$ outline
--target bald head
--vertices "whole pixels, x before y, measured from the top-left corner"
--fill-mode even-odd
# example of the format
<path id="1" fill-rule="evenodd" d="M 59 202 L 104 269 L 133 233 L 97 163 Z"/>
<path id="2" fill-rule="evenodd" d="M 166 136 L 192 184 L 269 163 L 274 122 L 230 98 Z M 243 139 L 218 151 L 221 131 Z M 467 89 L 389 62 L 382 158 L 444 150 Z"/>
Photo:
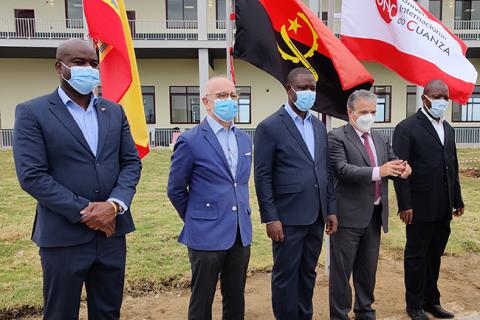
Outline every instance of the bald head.
<path id="1" fill-rule="evenodd" d="M 74 54 L 79 52 L 84 53 L 88 55 L 95 55 L 96 57 L 96 52 L 93 46 L 90 41 L 82 39 L 77 38 L 73 38 L 65 41 L 59 44 L 56 51 L 56 60 L 63 60 L 66 56 L 70 56 Z"/>
<path id="2" fill-rule="evenodd" d="M 448 97 L 448 86 L 441 80 L 431 80 L 433 81 L 429 81 L 425 86 L 423 93 L 425 95 L 430 96 L 432 93 L 441 91 L 444 92 L 446 91 Z"/>
<path id="3" fill-rule="evenodd" d="M 235 86 L 233 82 L 224 76 L 216 76 L 208 80 L 205 86 L 205 96 L 214 95 L 221 92 L 235 92 Z"/>

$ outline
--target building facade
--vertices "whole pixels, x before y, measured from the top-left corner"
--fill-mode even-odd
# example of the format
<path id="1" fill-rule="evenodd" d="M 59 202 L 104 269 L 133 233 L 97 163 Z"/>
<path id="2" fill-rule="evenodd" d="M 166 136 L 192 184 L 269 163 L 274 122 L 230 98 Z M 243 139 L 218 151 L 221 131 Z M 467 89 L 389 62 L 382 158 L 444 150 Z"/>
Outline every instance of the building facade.
<path id="1" fill-rule="evenodd" d="M 199 122 L 204 114 L 200 98 L 201 87 L 207 77 L 226 74 L 226 18 L 228 0 L 125 0 L 132 35 L 136 52 L 145 108 L 146 119 L 151 135 L 151 146 L 168 145 L 173 128 L 187 129 Z M 11 142 L 11 130 L 14 124 L 15 107 L 18 103 L 52 91 L 58 86 L 58 79 L 54 69 L 56 47 L 61 41 L 74 37 L 83 37 L 87 33 L 82 12 L 82 0 L 2 0 L 0 4 L 0 126 L 2 130 L 2 146 L 8 146 Z M 277 110 L 287 99 L 282 85 L 268 74 L 243 61 L 234 60 L 236 83 L 241 94 L 240 109 L 236 122 L 240 128 L 253 131 L 257 124 L 267 116 Z M 374 91 L 378 95 L 376 127 L 388 131 L 406 117 L 414 113 L 419 106 L 416 97 L 416 87 L 379 64 L 365 63 L 366 67 L 375 79 Z M 478 70 L 480 63 L 480 0 L 422 0 L 425 6 L 469 46 L 467 56 Z M 480 86 L 476 86 L 474 93 L 466 105 L 452 104 L 446 117 L 459 131 L 480 141 Z M 330 20 L 334 32 L 340 32 L 341 0 L 303 0 L 326 22 L 328 7 L 333 14 Z M 336 127 L 344 123 L 340 120 L 333 120 L 332 126 Z"/>

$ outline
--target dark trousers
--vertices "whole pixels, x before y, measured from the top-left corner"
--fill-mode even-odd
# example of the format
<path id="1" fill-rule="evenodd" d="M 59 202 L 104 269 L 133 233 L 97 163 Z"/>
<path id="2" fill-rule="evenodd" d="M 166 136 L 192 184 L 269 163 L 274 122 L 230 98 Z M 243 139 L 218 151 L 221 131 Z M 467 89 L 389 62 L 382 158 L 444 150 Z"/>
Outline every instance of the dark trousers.
<path id="1" fill-rule="evenodd" d="M 223 312 L 222 320 L 236 320 L 244 319 L 244 311 L 245 307 L 244 292 L 246 281 L 247 270 L 250 256 L 250 246 L 243 247 L 240 235 L 238 232 L 234 245 L 229 250 L 211 251 L 202 251 L 189 248 L 189 258 L 191 265 L 192 275 L 191 290 L 192 292 L 189 305 L 188 320 L 208 320 L 212 319 L 212 306 L 219 276 L 222 296 Z"/>
<path id="2" fill-rule="evenodd" d="M 274 315 L 277 320 L 289 320 L 312 319 L 313 313 L 312 297 L 316 278 L 316 271 L 315 271 L 322 246 L 324 223 L 321 216 L 318 221 L 312 225 L 302 226 L 283 226 L 284 238 L 284 242 L 273 242 L 273 255 L 274 263 L 272 273 L 272 304 Z"/>
<path id="3" fill-rule="evenodd" d="M 355 319 L 376 319 L 375 311 L 372 307 L 374 300 L 374 291 L 376 280 L 377 263 L 378 261 L 381 235 L 381 215 L 382 207 L 379 205 L 374 207 L 374 211 L 369 225 L 365 228 L 349 228 L 339 227 L 336 234 L 330 237 L 331 248 L 329 288 L 330 319 L 335 320 L 349 320 L 348 314 L 352 307 L 352 292 L 349 281 L 353 271 L 353 283 L 355 290 L 355 303 L 354 307 Z"/>
<path id="4" fill-rule="evenodd" d="M 419 309 L 423 307 L 423 304 L 440 304 L 440 293 L 437 285 L 439 274 L 442 254 L 443 255 L 450 233 L 450 220 L 436 222 L 414 222 L 406 227 L 406 232 L 407 240 L 404 255 L 405 283 L 406 291 L 406 303 L 408 308 L 413 309 Z"/>
<path id="5" fill-rule="evenodd" d="M 85 282 L 87 294 L 88 319 L 92 320 L 119 319 L 123 295 L 126 253 L 126 243 L 125 236 L 108 238 L 102 233 L 98 232 L 93 240 L 84 244 L 68 247 L 40 248 L 41 261 L 43 272 L 44 320 L 65 320 L 78 319 L 82 287 Z"/>

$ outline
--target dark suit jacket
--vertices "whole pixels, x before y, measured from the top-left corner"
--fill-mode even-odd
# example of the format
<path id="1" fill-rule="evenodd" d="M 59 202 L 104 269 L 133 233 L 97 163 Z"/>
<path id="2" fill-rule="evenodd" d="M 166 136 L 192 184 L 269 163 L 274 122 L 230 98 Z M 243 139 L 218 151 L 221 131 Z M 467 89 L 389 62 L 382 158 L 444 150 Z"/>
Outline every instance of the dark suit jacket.
<path id="1" fill-rule="evenodd" d="M 328 145 L 326 129 L 323 123 L 312 116 L 315 142 L 315 161 L 313 161 L 307 146 L 289 114 L 282 106 L 278 111 L 267 118 L 258 125 L 255 134 L 254 152 L 255 186 L 260 209 L 261 219 L 264 223 L 276 220 L 280 220 L 284 225 L 309 225 L 315 223 L 319 214 L 323 214 L 324 222 L 327 215 L 336 214 L 336 205 L 328 157 Z"/>
<path id="2" fill-rule="evenodd" d="M 350 123 L 329 132 L 330 163 L 332 167 L 338 210 L 337 214 L 339 226 L 353 228 L 366 228 L 369 224 L 372 216 L 375 199 L 375 185 L 372 181 L 372 176 L 373 168 L 363 142 Z M 371 131 L 371 136 L 374 143 L 377 159 L 377 166 L 380 166 L 387 162 L 397 159 L 393 151 L 388 138 L 384 134 L 375 131 Z M 388 201 L 388 182 L 387 178 L 382 178 L 381 183 L 382 223 L 384 231 L 388 233 L 388 216 L 389 212 Z"/>
<path id="3" fill-rule="evenodd" d="M 92 153 L 80 129 L 55 90 L 53 93 L 19 104 L 16 109 L 16 118 L 14 132 L 13 151 L 17 175 L 22 188 L 38 201 L 32 238 L 39 247 L 61 247 L 77 245 L 88 242 L 95 236 L 95 232 L 79 221 L 82 216 L 79 212 L 94 201 L 104 201 L 111 197 L 122 200 L 129 208 L 141 174 L 141 165 L 123 108 L 119 105 L 99 97 L 96 108 L 99 128 L 97 156 Z M 134 226 L 130 210 L 116 217 L 116 236 L 123 235 L 134 230 Z"/>
<path id="4" fill-rule="evenodd" d="M 412 168 L 412 174 L 409 180 L 405 181 L 395 180 L 399 211 L 413 209 L 413 221 L 437 221 L 451 218 L 452 208 L 459 208 L 464 206 L 461 194 L 458 171 L 458 162 L 455 141 L 455 134 L 453 129 L 445 120 L 443 124 L 445 133 L 444 145 L 442 145 L 437 133 L 430 121 L 420 109 L 416 114 L 409 117 L 397 125 L 394 132 L 393 141 L 394 152 L 400 159 L 407 160 Z"/>
<path id="5" fill-rule="evenodd" d="M 201 124 L 182 134 L 176 142 L 171 164 L 168 186 L 168 196 L 184 223 L 184 226 L 178 241 L 190 248 L 198 250 L 226 250 L 232 247 L 237 237 L 237 229 L 239 229 L 243 245 L 248 246 L 252 240 L 251 209 L 249 203 L 249 179 L 251 171 L 252 152 L 250 136 L 238 129 L 234 129 L 238 147 L 238 162 L 236 176 L 233 177 L 223 150 L 215 134 L 205 119 Z"/>

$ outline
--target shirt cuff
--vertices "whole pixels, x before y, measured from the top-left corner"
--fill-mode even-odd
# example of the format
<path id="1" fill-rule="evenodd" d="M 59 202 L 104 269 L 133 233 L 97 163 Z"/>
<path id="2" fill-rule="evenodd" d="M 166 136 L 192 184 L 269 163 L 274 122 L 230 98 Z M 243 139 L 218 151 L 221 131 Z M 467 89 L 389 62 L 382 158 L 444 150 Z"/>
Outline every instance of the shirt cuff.
<path id="1" fill-rule="evenodd" d="M 374 167 L 372 173 L 372 181 L 380 181 L 381 179 L 379 169 L 379 167 Z"/>
<path id="2" fill-rule="evenodd" d="M 111 201 L 115 202 L 119 205 L 121 209 L 117 214 L 122 214 L 128 210 L 128 206 L 126 206 L 124 202 L 118 199 L 114 198 L 110 198 L 106 201 Z"/>

